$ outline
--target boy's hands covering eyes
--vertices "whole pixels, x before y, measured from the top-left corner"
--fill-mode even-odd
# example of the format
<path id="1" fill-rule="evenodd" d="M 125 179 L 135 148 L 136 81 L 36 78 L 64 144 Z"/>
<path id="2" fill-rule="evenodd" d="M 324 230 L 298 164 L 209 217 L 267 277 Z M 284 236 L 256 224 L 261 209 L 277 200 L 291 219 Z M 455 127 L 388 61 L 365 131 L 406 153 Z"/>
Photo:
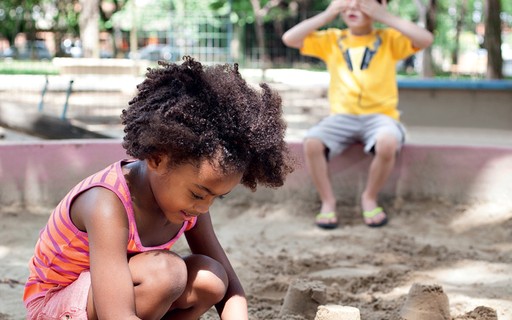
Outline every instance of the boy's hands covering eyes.
<path id="1" fill-rule="evenodd" d="M 386 7 L 387 9 L 387 0 L 382 0 L 382 3 L 380 3 L 375 0 L 356 0 L 358 4 L 359 9 L 365 14 L 367 15 L 371 18 L 376 21 L 381 21 L 378 19 L 387 12 Z"/>
<path id="2" fill-rule="evenodd" d="M 356 1 L 354 0 L 333 0 L 326 9 L 325 11 L 329 13 L 330 15 L 334 16 L 338 16 L 343 11 L 347 9 L 349 4 L 349 1 Z"/>

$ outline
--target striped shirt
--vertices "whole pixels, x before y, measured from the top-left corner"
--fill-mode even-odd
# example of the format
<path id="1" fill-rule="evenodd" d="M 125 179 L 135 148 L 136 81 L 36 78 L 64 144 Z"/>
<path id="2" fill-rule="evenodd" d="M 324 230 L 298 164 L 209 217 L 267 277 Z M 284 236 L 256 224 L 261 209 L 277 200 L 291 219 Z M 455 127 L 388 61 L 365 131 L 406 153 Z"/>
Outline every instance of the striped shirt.
<path id="1" fill-rule="evenodd" d="M 133 160 L 123 160 L 115 163 L 103 170 L 86 178 L 72 189 L 57 206 L 50 216 L 47 225 L 40 231 L 40 235 L 36 245 L 34 254 L 29 263 L 30 274 L 25 286 L 23 299 L 26 306 L 34 299 L 44 295 L 49 289 L 60 286 L 65 287 L 77 279 L 81 272 L 90 268 L 89 259 L 89 245 L 87 233 L 76 228 L 70 217 L 70 205 L 79 194 L 93 187 L 102 187 L 113 191 L 121 201 L 126 211 L 129 225 L 129 231 L 127 247 L 127 255 L 153 250 L 169 250 L 172 246 L 184 232 L 191 229 L 196 224 L 196 218 L 191 221 L 185 221 L 182 227 L 175 237 L 168 242 L 159 246 L 151 247 L 144 247 L 138 235 L 130 192 L 121 168 L 123 162 Z"/>

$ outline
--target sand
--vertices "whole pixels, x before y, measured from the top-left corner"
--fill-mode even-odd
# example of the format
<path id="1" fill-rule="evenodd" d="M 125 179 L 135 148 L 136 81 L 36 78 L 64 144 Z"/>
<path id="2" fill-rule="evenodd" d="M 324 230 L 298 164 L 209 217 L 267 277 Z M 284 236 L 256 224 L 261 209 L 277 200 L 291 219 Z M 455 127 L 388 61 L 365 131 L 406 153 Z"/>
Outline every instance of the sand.
<path id="1" fill-rule="evenodd" d="M 469 205 L 442 203 L 431 200 L 396 203 L 384 199 L 382 203 L 388 212 L 390 223 L 383 228 L 373 229 L 364 226 L 357 207 L 352 204 L 339 204 L 341 227 L 334 230 L 322 230 L 313 225 L 313 216 L 318 204 L 313 193 L 284 195 L 279 193 L 273 196 L 266 190 L 254 194 L 238 188 L 234 193 L 212 207 L 212 216 L 217 234 L 240 277 L 248 296 L 250 319 L 313 319 L 318 305 L 336 305 L 358 308 L 362 320 L 405 319 L 512 320 L 512 219 L 509 211 L 502 221 L 489 224 L 486 219 L 494 207 L 481 204 Z M 21 300 L 23 285 L 27 275 L 27 266 L 39 229 L 46 223 L 48 212 L 29 213 L 24 209 L 8 210 L 4 208 L 0 212 L 0 319 L 23 319 L 24 311 Z M 175 248 L 179 253 L 187 254 L 186 242 L 180 240 Z M 415 309 L 427 312 L 427 317 L 409 318 Z M 210 312 L 201 319 L 218 319 L 214 312 Z M 295 283 L 298 293 L 286 295 Z M 481 214 L 474 216 L 475 206 L 481 206 Z M 460 223 L 470 217 L 471 223 Z"/>

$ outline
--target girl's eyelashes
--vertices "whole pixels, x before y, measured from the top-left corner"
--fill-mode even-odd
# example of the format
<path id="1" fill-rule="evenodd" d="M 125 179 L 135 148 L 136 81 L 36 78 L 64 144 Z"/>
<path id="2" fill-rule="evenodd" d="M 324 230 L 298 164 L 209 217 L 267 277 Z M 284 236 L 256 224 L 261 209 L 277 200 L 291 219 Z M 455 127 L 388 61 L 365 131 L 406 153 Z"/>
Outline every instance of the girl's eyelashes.
<path id="1" fill-rule="evenodd" d="M 192 193 L 192 197 L 195 199 L 199 200 L 203 200 L 205 198 L 193 192 Z"/>
<path id="2" fill-rule="evenodd" d="M 199 195 L 193 192 L 191 192 L 193 199 L 200 200 L 204 200 L 204 196 Z M 225 198 L 225 195 L 221 195 L 217 197 L 220 201 L 221 200 Z"/>

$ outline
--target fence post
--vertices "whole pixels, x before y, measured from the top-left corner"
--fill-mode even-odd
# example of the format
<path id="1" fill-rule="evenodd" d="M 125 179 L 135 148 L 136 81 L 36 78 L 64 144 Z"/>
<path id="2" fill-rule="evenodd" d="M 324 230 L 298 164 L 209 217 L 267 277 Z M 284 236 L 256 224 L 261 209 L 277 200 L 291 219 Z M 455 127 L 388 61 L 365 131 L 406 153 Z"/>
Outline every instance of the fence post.
<path id="1" fill-rule="evenodd" d="M 48 80 L 48 76 L 45 76 L 45 84 L 42 91 L 41 98 L 41 99 L 38 106 L 38 110 L 40 113 L 43 109 L 44 103 L 44 97 L 46 93 L 48 86 L 49 82 Z"/>
<path id="2" fill-rule="evenodd" d="M 69 97 L 72 92 L 72 87 L 74 80 L 70 80 L 68 88 L 66 94 L 65 105 L 64 103 L 63 111 L 61 117 L 61 119 L 65 119 L 66 117 L 66 113 L 67 113 Z"/>

